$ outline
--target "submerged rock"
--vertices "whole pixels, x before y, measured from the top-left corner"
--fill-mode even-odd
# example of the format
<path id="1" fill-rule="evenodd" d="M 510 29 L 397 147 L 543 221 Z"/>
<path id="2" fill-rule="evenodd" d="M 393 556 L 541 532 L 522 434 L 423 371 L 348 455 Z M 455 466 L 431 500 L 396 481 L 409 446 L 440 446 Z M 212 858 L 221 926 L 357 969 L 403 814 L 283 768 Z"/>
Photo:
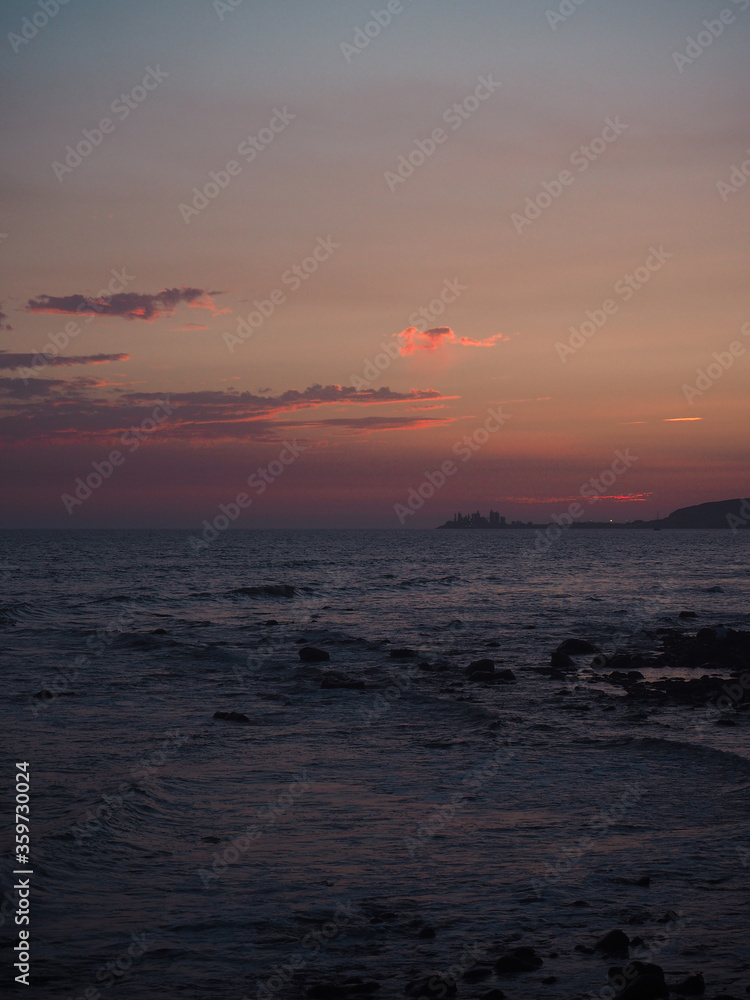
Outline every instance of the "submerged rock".
<path id="1" fill-rule="evenodd" d="M 702 974 L 698 974 L 689 976 L 681 982 L 669 987 L 670 991 L 674 992 L 687 996 L 697 996 L 705 994 L 705 982 Z"/>
<path id="2" fill-rule="evenodd" d="M 455 996 L 457 992 L 457 982 L 451 977 L 446 977 L 444 973 L 437 973 L 408 983 L 405 988 L 406 995 L 417 1000 L 421 998 L 441 998 L 447 996 Z"/>
<path id="3" fill-rule="evenodd" d="M 550 666 L 558 671 L 575 670 L 576 668 L 576 664 L 567 653 L 559 652 L 561 651 L 557 650 L 552 653 L 550 659 Z"/>
<path id="4" fill-rule="evenodd" d="M 331 690 L 339 689 L 346 690 L 364 690 L 366 686 L 364 681 L 350 678 L 345 675 L 332 671 L 324 674 L 321 681 L 321 688 Z"/>
<path id="5" fill-rule="evenodd" d="M 264 585 L 260 586 L 241 587 L 234 590 L 230 593 L 248 596 L 253 596 L 257 597 L 266 596 L 276 597 L 277 596 L 289 598 L 294 597 L 296 592 L 294 587 L 290 585 Z"/>
<path id="6" fill-rule="evenodd" d="M 589 641 L 577 638 L 570 638 L 565 640 L 557 647 L 556 652 L 569 656 L 576 655 L 582 655 L 592 653 L 598 653 L 599 649 Z"/>
<path id="7" fill-rule="evenodd" d="M 514 975 L 526 972 L 535 971 L 543 966 L 543 959 L 537 955 L 533 948 L 525 947 L 517 947 L 497 961 L 495 965 L 495 971 L 497 975 Z"/>
<path id="8" fill-rule="evenodd" d="M 417 657 L 417 652 L 409 648 L 399 648 L 390 650 L 390 657 L 394 659 L 403 659 Z"/>
<path id="9" fill-rule="evenodd" d="M 218 711 L 213 714 L 213 719 L 223 721 L 238 723 L 250 723 L 249 717 L 243 713 Z"/>
<path id="10" fill-rule="evenodd" d="M 330 654 L 326 651 L 309 646 L 305 646 L 298 651 L 299 658 L 303 662 L 312 663 L 325 662 L 330 661 Z"/>
<path id="11" fill-rule="evenodd" d="M 495 675 L 495 664 L 493 660 L 488 658 L 483 658 L 470 663 L 466 670 L 466 674 L 470 680 L 482 680 Z"/>
<path id="12" fill-rule="evenodd" d="M 489 966 L 475 966 L 464 973 L 462 979 L 469 984 L 480 982 L 488 978 L 492 975 L 492 968 Z"/>
<path id="13" fill-rule="evenodd" d="M 620 929 L 614 929 L 602 937 L 595 945 L 595 949 L 609 954 L 618 955 L 627 955 L 630 941 L 627 935 Z"/>
<path id="14" fill-rule="evenodd" d="M 378 982 L 368 982 L 357 976 L 346 980 L 339 984 L 318 984 L 307 989 L 306 996 L 312 1000 L 347 1000 L 352 997 L 370 996 L 381 988 Z"/>

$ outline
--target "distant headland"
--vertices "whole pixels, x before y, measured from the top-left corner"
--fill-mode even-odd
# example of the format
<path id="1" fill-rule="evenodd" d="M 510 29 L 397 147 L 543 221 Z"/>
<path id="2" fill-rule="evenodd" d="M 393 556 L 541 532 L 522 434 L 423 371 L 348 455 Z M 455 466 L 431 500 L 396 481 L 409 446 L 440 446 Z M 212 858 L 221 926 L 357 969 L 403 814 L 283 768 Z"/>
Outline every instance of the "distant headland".
<path id="1" fill-rule="evenodd" d="M 730 529 L 734 531 L 743 528 L 750 528 L 750 499 L 739 498 L 730 500 L 705 503 L 675 510 L 665 518 L 654 520 L 637 520 L 626 522 L 580 520 L 585 511 L 582 503 L 572 504 L 568 513 L 552 516 L 551 522 L 578 529 L 608 529 L 617 528 L 658 530 L 663 529 Z M 539 524 L 517 520 L 509 522 L 497 511 L 489 511 L 489 517 L 484 517 L 478 511 L 468 515 L 457 513 L 454 518 L 437 527 L 441 529 L 474 530 L 480 529 L 501 530 L 546 528 L 549 523 Z"/>

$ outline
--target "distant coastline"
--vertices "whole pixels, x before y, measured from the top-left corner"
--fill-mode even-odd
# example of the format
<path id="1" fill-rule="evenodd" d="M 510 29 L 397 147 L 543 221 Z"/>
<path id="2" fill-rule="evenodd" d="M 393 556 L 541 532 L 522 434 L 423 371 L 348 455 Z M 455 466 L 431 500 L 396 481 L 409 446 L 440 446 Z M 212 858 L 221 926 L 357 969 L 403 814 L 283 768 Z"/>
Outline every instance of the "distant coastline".
<path id="1" fill-rule="evenodd" d="M 568 515 L 562 515 L 571 521 L 566 527 L 577 529 L 710 529 L 737 530 L 750 527 L 750 498 L 737 498 L 730 500 L 705 503 L 675 510 L 665 518 L 653 520 L 636 520 L 628 522 L 600 521 L 585 521 L 573 519 Z M 490 530 L 543 529 L 556 522 L 553 514 L 553 521 L 541 524 L 516 520 L 509 522 L 498 512 L 490 510 L 488 518 L 477 512 L 469 515 L 457 514 L 453 518 L 438 526 L 438 530 Z"/>

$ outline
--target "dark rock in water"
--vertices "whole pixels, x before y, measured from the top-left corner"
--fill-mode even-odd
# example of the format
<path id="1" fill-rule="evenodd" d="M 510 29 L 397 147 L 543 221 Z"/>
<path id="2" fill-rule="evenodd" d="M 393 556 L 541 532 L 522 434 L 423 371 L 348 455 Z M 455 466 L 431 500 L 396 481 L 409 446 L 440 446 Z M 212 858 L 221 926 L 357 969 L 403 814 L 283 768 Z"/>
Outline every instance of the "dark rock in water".
<path id="1" fill-rule="evenodd" d="M 488 978 L 492 975 L 492 968 L 489 966 L 476 966 L 464 972 L 463 980 L 468 983 L 476 983 Z"/>
<path id="2" fill-rule="evenodd" d="M 635 879 L 619 877 L 610 880 L 616 884 L 638 887 L 649 887 L 651 883 L 651 880 L 649 876 L 645 876 Z"/>
<path id="3" fill-rule="evenodd" d="M 564 641 L 557 647 L 556 652 L 570 656 L 575 655 L 581 655 L 591 653 L 598 653 L 599 649 L 588 641 L 577 638 L 569 638 Z"/>
<path id="4" fill-rule="evenodd" d="M 697 642 L 704 643 L 713 643 L 716 639 L 717 632 L 711 628 L 705 627 L 698 630 L 695 637 Z"/>
<path id="5" fill-rule="evenodd" d="M 736 721 L 730 717 L 722 717 L 717 719 L 715 724 L 718 726 L 727 727 L 736 727 L 737 725 Z"/>
<path id="6" fill-rule="evenodd" d="M 250 719 L 244 713 L 216 711 L 213 716 L 213 719 L 218 720 L 236 723 L 250 723 Z"/>
<path id="7" fill-rule="evenodd" d="M 634 980 L 640 977 L 649 977 L 657 979 L 662 985 L 665 981 L 665 975 L 663 970 L 660 966 L 650 963 L 646 963 L 638 961 L 632 961 L 626 966 L 616 966 L 609 969 L 608 974 L 609 978 L 612 979 L 618 976 L 625 976 L 625 979 Z"/>
<path id="8" fill-rule="evenodd" d="M 363 690 L 367 687 L 364 681 L 353 679 L 339 673 L 331 671 L 324 674 L 321 681 L 321 688 L 331 690 L 339 689 L 346 690 Z"/>
<path id="9" fill-rule="evenodd" d="M 502 991 L 497 989 L 494 989 L 482 995 L 481 1000 L 506 1000 L 506 995 Z"/>
<path id="10" fill-rule="evenodd" d="M 515 674 L 511 668 L 507 668 L 500 670 L 496 670 L 495 675 L 499 680 L 506 681 L 514 681 L 517 679 Z"/>
<path id="11" fill-rule="evenodd" d="M 202 838 L 202 842 L 214 844 L 217 844 L 221 842 L 219 837 L 214 836 L 210 835 Z"/>
<path id="12" fill-rule="evenodd" d="M 526 972 L 535 971 L 543 966 L 543 960 L 536 953 L 534 949 L 526 947 L 518 947 L 498 960 L 495 965 L 495 974 L 500 975 L 514 975 Z"/>
<path id="13" fill-rule="evenodd" d="M 555 651 L 551 654 L 550 661 L 550 666 L 559 671 L 576 669 L 576 665 L 575 663 L 568 654 L 559 651 Z"/>
<path id="14" fill-rule="evenodd" d="M 442 973 L 437 973 L 408 983 L 405 989 L 407 996 L 415 998 L 439 998 L 447 996 L 455 996 L 457 991 L 457 982 L 451 977 L 447 977 Z"/>
<path id="15" fill-rule="evenodd" d="M 294 597 L 296 592 L 294 587 L 289 585 L 265 585 L 263 586 L 257 586 L 237 588 L 230 593 L 242 595 L 260 597 L 262 596 L 283 597 L 290 598 Z"/>
<path id="16" fill-rule="evenodd" d="M 367 982 L 358 977 L 354 977 L 344 981 L 340 984 L 320 984 L 310 987 L 305 994 L 311 1000 L 347 1000 L 352 997 L 370 996 L 381 988 L 378 982 Z"/>
<path id="17" fill-rule="evenodd" d="M 615 955 L 627 955 L 630 941 L 627 935 L 621 929 L 616 929 L 609 932 L 598 941 L 595 946 L 596 950 Z"/>
<path id="18" fill-rule="evenodd" d="M 152 630 L 150 634 L 155 635 L 165 635 L 168 633 L 162 628 L 157 628 L 159 629 Z"/>
<path id="19" fill-rule="evenodd" d="M 724 593 L 723 587 L 716 585 L 705 589 L 705 593 Z"/>
<path id="20" fill-rule="evenodd" d="M 695 619 L 698 617 L 696 612 L 691 611 L 681 611 L 678 616 L 679 619 Z"/>
<path id="21" fill-rule="evenodd" d="M 628 985 L 616 996 L 615 1000 L 658 1000 L 669 997 L 669 990 L 662 980 L 652 976 L 640 976 Z"/>
<path id="22" fill-rule="evenodd" d="M 312 663 L 325 662 L 330 661 L 330 654 L 326 651 L 309 646 L 305 646 L 298 651 L 299 658 L 303 662 Z"/>
<path id="23" fill-rule="evenodd" d="M 268 620 L 263 624 L 267 627 L 273 626 L 277 626 L 279 623 L 277 620 L 273 619 L 269 620 Z"/>
<path id="24" fill-rule="evenodd" d="M 690 976 L 678 984 L 672 985 L 669 988 L 671 992 L 679 993 L 685 996 L 697 996 L 705 994 L 705 982 L 702 974 Z"/>
<path id="25" fill-rule="evenodd" d="M 430 926 L 425 926 L 419 931 L 418 935 L 418 939 L 429 940 L 435 939 L 436 933 L 434 929 Z"/>
<path id="26" fill-rule="evenodd" d="M 484 658 L 471 662 L 466 669 L 466 673 L 470 678 L 474 673 L 491 674 L 495 672 L 495 665 L 494 660 L 488 658 Z"/>
<path id="27" fill-rule="evenodd" d="M 558 982 L 558 977 L 554 976 L 547 976 L 541 980 L 542 984 L 547 985 L 554 984 Z"/>
<path id="28" fill-rule="evenodd" d="M 47 689 L 43 689 L 33 695 L 33 697 L 37 699 L 44 700 L 50 700 L 54 698 L 53 693 Z"/>
<path id="29" fill-rule="evenodd" d="M 403 659 L 417 657 L 417 652 L 408 648 L 399 648 L 390 650 L 390 657 L 394 659 Z"/>
<path id="30" fill-rule="evenodd" d="M 486 647 L 489 648 L 499 648 L 501 644 L 497 641 L 492 641 L 486 642 Z"/>
<path id="31" fill-rule="evenodd" d="M 594 954 L 595 952 L 594 948 L 586 945 L 579 944 L 575 945 L 573 950 L 580 953 L 590 955 Z"/>

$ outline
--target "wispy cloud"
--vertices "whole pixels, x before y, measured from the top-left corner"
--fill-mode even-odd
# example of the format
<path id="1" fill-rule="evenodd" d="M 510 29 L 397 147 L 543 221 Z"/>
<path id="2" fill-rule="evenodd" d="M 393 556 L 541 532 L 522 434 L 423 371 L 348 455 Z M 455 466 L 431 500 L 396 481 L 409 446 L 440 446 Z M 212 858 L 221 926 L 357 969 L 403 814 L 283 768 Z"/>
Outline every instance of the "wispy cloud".
<path id="1" fill-rule="evenodd" d="M 41 295 L 28 301 L 25 308 L 30 312 L 45 313 L 87 315 L 149 321 L 164 315 L 171 315 L 182 302 L 196 308 L 205 308 L 219 313 L 210 297 L 222 293 L 189 287 L 162 289 L 154 294 L 124 292 L 97 299 L 78 294 L 59 296 Z"/>
<path id="2" fill-rule="evenodd" d="M 81 365 L 92 365 L 129 360 L 130 354 L 98 354 L 85 356 L 68 356 L 44 357 L 45 366 L 62 367 Z M 12 353 L 0 349 L 0 370 L 9 370 L 19 368 L 31 368 L 38 355 L 22 353 Z"/>
<path id="3" fill-rule="evenodd" d="M 581 494 L 572 496 L 554 497 L 527 497 L 511 496 L 498 498 L 498 502 L 504 502 L 528 505 L 551 504 L 566 504 L 576 501 L 581 501 Z M 598 502 L 604 501 L 621 502 L 644 502 L 654 494 L 652 492 L 618 495 L 603 495 L 596 498 Z"/>
<path id="4" fill-rule="evenodd" d="M 7 314 L 2 311 L 2 303 L 0 303 L 0 331 L 12 331 L 13 327 L 9 323 Z"/>
<path id="5" fill-rule="evenodd" d="M 302 391 L 292 390 L 273 396 L 218 390 L 210 390 L 169 394 L 169 402 L 177 411 L 159 436 L 195 441 L 244 440 L 250 439 L 275 440 L 278 432 L 288 433 L 298 427 L 316 427 L 375 429 L 380 419 L 380 429 L 417 428 L 445 422 L 445 418 L 416 417 L 366 418 L 358 424 L 350 419 L 294 422 L 277 419 L 300 410 L 332 406 L 411 405 L 418 402 L 451 399 L 432 389 L 396 392 L 387 387 L 362 390 L 340 385 L 314 385 Z M 0 429 L 9 440 L 45 439 L 59 441 L 112 436 L 133 426 L 149 415 L 155 403 L 166 399 L 167 393 L 121 391 L 92 380 L 65 381 L 36 379 L 27 387 L 21 379 L 1 379 L 0 392 L 6 399 L 0 419 Z M 92 390 L 110 389 L 107 395 Z"/>

